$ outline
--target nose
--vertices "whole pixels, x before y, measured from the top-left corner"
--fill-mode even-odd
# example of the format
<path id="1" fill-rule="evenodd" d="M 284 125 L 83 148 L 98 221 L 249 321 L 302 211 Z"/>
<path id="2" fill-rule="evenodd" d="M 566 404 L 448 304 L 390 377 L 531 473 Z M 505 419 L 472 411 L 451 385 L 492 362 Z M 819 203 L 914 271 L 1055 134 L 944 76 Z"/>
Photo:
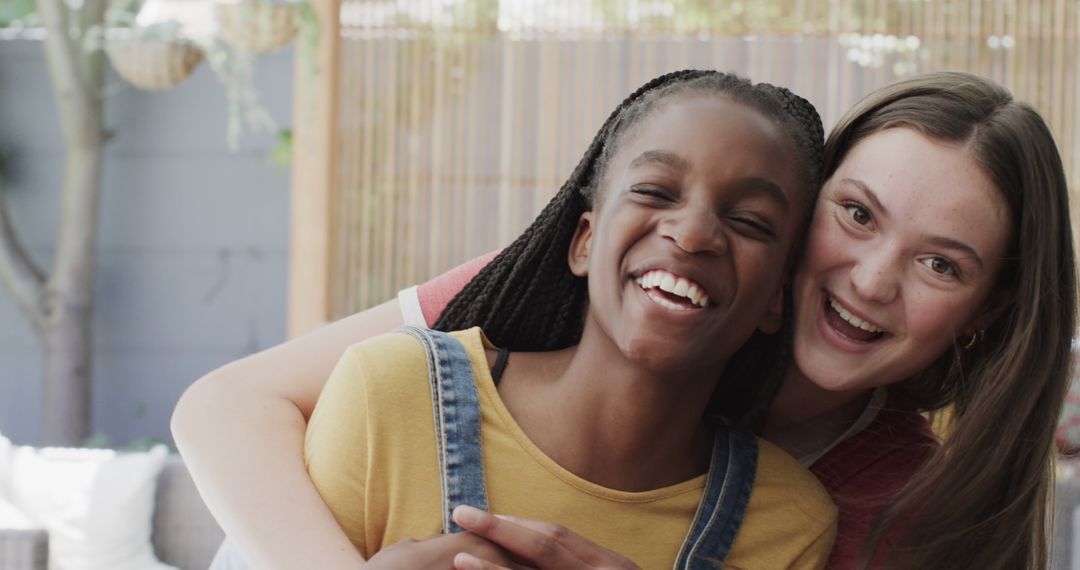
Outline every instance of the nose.
<path id="1" fill-rule="evenodd" d="M 850 278 L 855 294 L 868 301 L 882 304 L 891 302 L 896 298 L 898 290 L 899 268 L 895 261 L 896 255 L 887 248 L 880 247 L 870 251 L 864 251 L 855 260 L 851 269 Z"/>
<path id="2" fill-rule="evenodd" d="M 727 238 L 722 228 L 723 222 L 711 207 L 687 204 L 682 207 L 671 211 L 665 223 L 661 227 L 661 231 L 666 238 L 671 240 L 682 250 L 688 253 L 703 253 L 715 255 L 722 255 L 727 252 L 728 248 Z"/>

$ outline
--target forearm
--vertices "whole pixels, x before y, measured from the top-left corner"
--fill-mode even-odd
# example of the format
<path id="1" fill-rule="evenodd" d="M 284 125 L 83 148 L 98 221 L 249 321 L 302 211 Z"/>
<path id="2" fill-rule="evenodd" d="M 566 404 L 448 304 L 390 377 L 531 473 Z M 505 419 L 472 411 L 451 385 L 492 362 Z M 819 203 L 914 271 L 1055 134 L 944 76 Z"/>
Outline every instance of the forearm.
<path id="1" fill-rule="evenodd" d="M 327 568 L 355 568 L 363 560 L 339 526 L 309 479 L 303 461 L 304 416 L 296 406 L 287 400 L 250 392 L 228 393 L 238 388 L 207 377 L 187 393 L 174 415 L 173 423 L 176 440 L 204 500 L 219 523 L 253 568 L 266 569 Z M 243 400 L 245 405 L 232 405 Z"/>
<path id="2" fill-rule="evenodd" d="M 197 381 L 182 396 L 173 415 L 172 427 L 174 438 L 209 509 L 251 564 L 258 568 L 334 568 L 354 566 L 360 559 L 315 489 L 305 469 L 303 451 L 306 422 L 336 362 L 347 346 L 401 325 L 400 308 L 392 301 L 326 326 L 304 336 L 220 368 Z"/>

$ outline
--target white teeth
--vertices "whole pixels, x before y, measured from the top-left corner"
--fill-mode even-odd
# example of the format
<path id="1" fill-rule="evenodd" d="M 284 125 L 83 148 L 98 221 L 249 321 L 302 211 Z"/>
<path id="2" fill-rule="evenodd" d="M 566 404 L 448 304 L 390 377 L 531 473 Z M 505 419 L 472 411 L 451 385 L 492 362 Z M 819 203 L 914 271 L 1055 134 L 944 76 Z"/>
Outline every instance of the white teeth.
<path id="1" fill-rule="evenodd" d="M 652 270 L 637 278 L 636 281 L 642 289 L 647 290 L 657 288 L 670 294 L 685 298 L 695 305 L 705 308 L 708 304 L 708 297 L 699 285 L 685 278 L 676 276 L 664 270 Z M 669 309 L 687 310 L 687 308 L 662 298 L 653 296 L 655 301 Z"/>
<path id="2" fill-rule="evenodd" d="M 674 288 L 671 292 L 676 295 L 684 297 L 688 297 L 687 293 L 690 285 L 688 281 L 682 278 L 676 280 Z"/>
<path id="3" fill-rule="evenodd" d="M 670 310 L 679 311 L 684 311 L 693 310 L 685 306 L 677 304 L 658 296 L 651 296 L 653 301 Z"/>
<path id="4" fill-rule="evenodd" d="M 876 327 L 854 315 L 845 309 L 833 299 L 829 299 L 829 304 L 841 317 L 844 320 L 856 327 L 867 332 L 876 333 L 883 332 L 883 330 Z"/>
<path id="5" fill-rule="evenodd" d="M 675 279 L 673 275 L 669 274 L 665 274 L 660 282 L 659 287 L 662 290 L 670 293 L 674 293 L 675 283 Z"/>
<path id="6" fill-rule="evenodd" d="M 699 305 L 704 306 L 701 301 L 704 295 L 700 288 L 695 284 L 690 284 L 686 296 L 691 299 L 692 302 Z"/>

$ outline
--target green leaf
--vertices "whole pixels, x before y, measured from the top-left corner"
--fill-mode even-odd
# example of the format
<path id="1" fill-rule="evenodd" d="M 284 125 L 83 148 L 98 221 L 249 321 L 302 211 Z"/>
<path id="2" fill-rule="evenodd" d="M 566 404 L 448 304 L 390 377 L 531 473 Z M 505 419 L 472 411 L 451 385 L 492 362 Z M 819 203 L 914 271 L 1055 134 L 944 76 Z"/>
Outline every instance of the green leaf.
<path id="1" fill-rule="evenodd" d="M 279 131 L 277 141 L 270 154 L 270 162 L 275 166 L 284 168 L 290 166 L 292 159 L 292 129 L 283 129 Z"/>

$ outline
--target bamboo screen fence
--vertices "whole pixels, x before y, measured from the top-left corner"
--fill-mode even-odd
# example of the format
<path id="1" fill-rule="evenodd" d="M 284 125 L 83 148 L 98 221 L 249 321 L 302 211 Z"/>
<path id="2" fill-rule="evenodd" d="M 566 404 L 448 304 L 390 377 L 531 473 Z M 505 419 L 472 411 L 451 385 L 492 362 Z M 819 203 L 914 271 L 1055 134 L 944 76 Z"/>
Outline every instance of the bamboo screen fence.
<path id="1" fill-rule="evenodd" d="M 402 287 L 422 281 L 462 261 L 507 244 L 523 229 L 569 174 L 604 118 L 625 95 L 655 75 L 681 68 L 717 68 L 786 86 L 810 99 L 821 112 L 827 128 L 862 95 L 897 78 L 923 71 L 943 69 L 966 70 L 993 78 L 1041 110 L 1058 139 L 1073 189 L 1080 175 L 1078 43 L 1080 0 L 866 0 L 736 2 L 539 0 L 346 1 L 341 5 L 335 180 L 330 288 L 330 316 L 341 316 L 390 298 Z"/>

